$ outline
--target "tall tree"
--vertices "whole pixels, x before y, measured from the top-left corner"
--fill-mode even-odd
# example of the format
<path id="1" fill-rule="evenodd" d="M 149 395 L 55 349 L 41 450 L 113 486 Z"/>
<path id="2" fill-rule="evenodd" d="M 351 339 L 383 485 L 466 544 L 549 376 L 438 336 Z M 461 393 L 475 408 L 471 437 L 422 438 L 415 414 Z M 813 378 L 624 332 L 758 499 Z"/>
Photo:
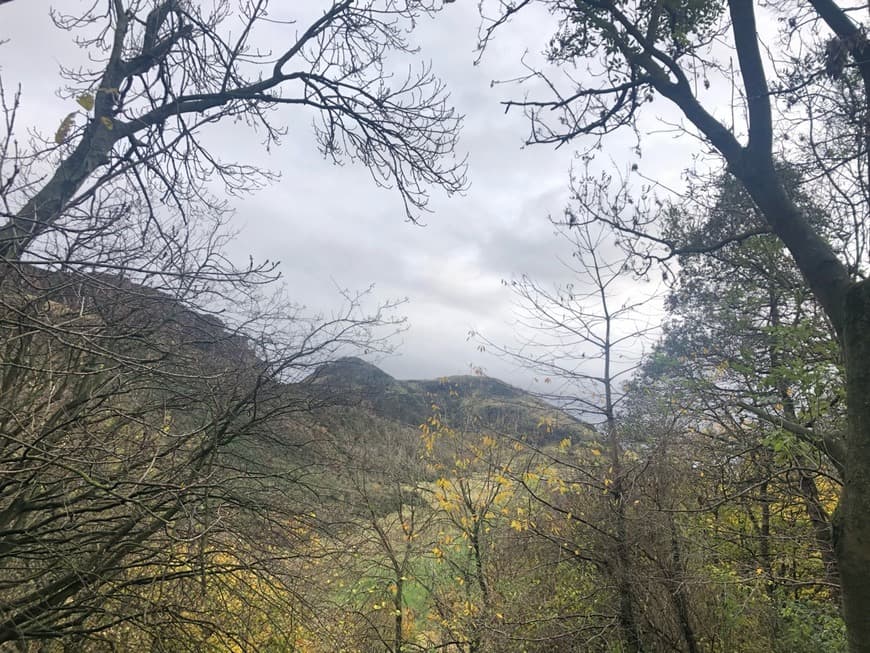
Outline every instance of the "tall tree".
<path id="1" fill-rule="evenodd" d="M 463 186 L 463 164 L 452 158 L 458 120 L 429 69 L 386 83 L 386 56 L 411 51 L 406 35 L 416 18 L 439 8 L 431 2 L 334 2 L 306 17 L 302 9 L 264 1 L 199 3 L 182 0 L 109 0 L 84 6 L 77 14 L 52 13 L 56 26 L 82 47 L 87 63 L 61 69 L 71 110 L 52 137 L 24 139 L 21 124 L 21 91 L 7 93 L 0 78 L 0 456 L 0 642 L 54 640 L 85 651 L 85 640 L 138 632 L 143 646 L 160 650 L 170 631 L 188 639 L 183 646 L 200 651 L 216 641 L 254 646 L 252 625 L 219 614 L 210 592 L 256 586 L 264 605 L 287 595 L 292 569 L 284 564 L 299 543 L 291 525 L 306 519 L 299 471 L 311 465 L 298 417 L 320 402 L 312 387 L 292 384 L 338 352 L 368 342 L 376 348 L 384 313 L 362 310 L 359 295 L 347 294 L 344 308 L 329 316 L 312 315 L 267 290 L 276 273 L 272 263 L 236 268 L 226 259 L 228 205 L 213 193 L 216 180 L 230 193 L 252 189 L 271 177 L 251 166 L 226 161 L 205 146 L 204 131 L 217 122 L 239 120 L 259 130 L 268 146 L 277 144 L 285 129 L 275 121 L 277 109 L 293 106 L 314 111 L 319 148 L 328 157 L 362 162 L 377 182 L 397 189 L 411 218 L 425 207 L 429 185 L 455 190 Z M 270 54 L 259 46 L 263 28 L 287 30 L 286 47 Z"/>
<path id="2" fill-rule="evenodd" d="M 565 267 L 575 280 L 553 289 L 526 276 L 510 283 L 520 302 L 521 321 L 534 336 L 517 347 L 487 345 L 532 370 L 554 387 L 546 397 L 593 425 L 606 453 L 607 470 L 599 480 L 600 468 L 591 471 L 570 462 L 566 463 L 569 473 L 577 474 L 583 485 L 597 482 L 608 499 L 609 513 L 605 523 L 592 528 L 601 534 L 609 551 L 599 553 L 607 575 L 615 588 L 616 618 L 625 650 L 637 653 L 645 649 L 638 597 L 632 573 L 633 560 L 631 526 L 629 512 L 630 473 L 624 455 L 625 439 L 618 413 L 626 398 L 625 384 L 637 367 L 644 341 L 653 329 L 642 315 L 642 308 L 650 302 L 650 297 L 629 298 L 625 283 L 632 283 L 632 274 L 623 252 L 608 241 L 609 231 L 601 225 L 570 218 L 562 228 L 562 235 L 571 244 L 573 261 Z M 561 510 L 583 523 L 572 505 Z M 532 487 L 526 484 L 528 490 L 539 496 Z"/>
<path id="3" fill-rule="evenodd" d="M 866 215 L 866 181 L 870 77 L 870 47 L 860 13 L 829 0 L 811 0 L 808 4 L 780 3 L 759 9 L 751 0 L 729 0 L 725 2 L 641 2 L 541 0 L 561 21 L 548 53 L 550 63 L 567 68 L 586 68 L 580 82 L 576 73 L 558 79 L 533 69 L 530 76 L 546 77 L 553 95 L 507 103 L 524 108 L 532 120 L 532 142 L 564 143 L 578 136 L 600 137 L 622 127 L 634 125 L 648 103 L 661 96 L 684 115 L 691 131 L 718 153 L 730 173 L 741 183 L 758 209 L 765 227 L 782 240 L 835 331 L 845 362 L 848 422 L 842 494 L 836 516 L 835 546 L 843 583 L 843 606 L 852 651 L 870 651 L 870 524 L 865 517 L 870 509 L 870 402 L 870 285 L 862 276 L 867 263 L 864 247 L 843 247 L 843 215 L 831 214 L 832 230 L 814 223 L 786 187 L 776 165 L 777 157 L 809 163 L 820 196 L 851 197 L 840 205 Z M 515 3 L 493 3 L 492 18 L 484 20 L 482 46 L 492 39 L 500 26 L 534 3 L 530 0 Z M 717 83 L 730 84 L 728 57 L 736 55 L 740 86 L 723 119 L 716 106 Z M 757 14 L 760 10 L 782 19 L 783 32 L 772 50 L 762 42 Z M 668 246 L 654 224 L 645 229 L 631 212 L 619 222 L 624 231 L 651 237 L 657 245 Z M 776 118 L 795 115 L 801 109 L 799 126 L 777 140 Z M 836 107 L 849 109 L 827 133 L 816 118 L 821 108 L 833 117 Z M 863 221 L 853 221 L 848 243 L 865 243 Z M 835 129 L 847 122 L 857 128 L 858 137 L 847 140 Z M 724 235 L 727 242 L 747 236 L 734 230 Z M 695 247 L 710 250 L 721 244 L 707 242 Z M 829 137 L 823 146 L 817 146 L 823 133 Z M 848 102 L 828 101 L 846 96 Z M 773 66 L 764 65 L 769 53 Z"/>

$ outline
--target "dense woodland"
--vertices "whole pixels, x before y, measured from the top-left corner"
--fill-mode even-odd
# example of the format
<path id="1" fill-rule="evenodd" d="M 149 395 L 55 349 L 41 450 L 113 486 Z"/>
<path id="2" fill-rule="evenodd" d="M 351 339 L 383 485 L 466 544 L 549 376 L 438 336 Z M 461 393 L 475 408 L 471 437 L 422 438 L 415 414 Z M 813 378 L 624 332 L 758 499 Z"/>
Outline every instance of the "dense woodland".
<path id="1" fill-rule="evenodd" d="M 458 140 L 461 123 L 442 84 L 427 65 L 387 78 L 390 56 L 414 57 L 414 22 L 450 9 L 433 0 L 338 0 L 300 17 L 269 12 L 267 1 L 103 0 L 53 10 L 57 34 L 83 47 L 91 67 L 61 67 L 59 84 L 71 110 L 48 135 L 26 130 L 18 79 L 0 81 L 0 650 L 31 652 L 269 652 L 767 652 L 870 651 L 870 305 L 867 244 L 870 47 L 866 34 L 867 7 L 825 1 L 755 3 L 751 0 L 484 0 L 480 7 L 480 56 L 534 5 L 546 7 L 555 27 L 542 71 L 528 66 L 521 75 L 545 95 L 505 101 L 530 119 L 529 143 L 577 147 L 571 204 L 551 223 L 571 252 L 565 286 L 519 274 L 503 284 L 515 301 L 524 341 L 506 344 L 472 332 L 477 348 L 529 369 L 545 390 L 529 394 L 483 375 L 400 382 L 359 357 L 388 351 L 404 325 L 399 306 L 347 291 L 341 311 L 313 315 L 274 289 L 279 268 L 268 261 L 235 268 L 224 253 L 233 218 L 223 195 L 253 192 L 271 177 L 248 162 L 224 162 L 201 138 L 218 122 L 244 121 L 271 147 L 279 147 L 287 123 L 312 119 L 322 156 L 367 167 L 376 183 L 395 189 L 410 220 L 418 220 L 434 187 L 454 194 L 468 187 Z M 683 137 L 701 140 L 705 165 L 686 163 L 686 193 L 671 193 L 637 170 L 594 172 L 612 132 L 634 131 L 643 150 L 643 119 L 662 105 L 679 111 Z M 295 37 L 281 52 L 259 47 L 259 29 L 285 19 Z M 624 291 L 661 276 L 662 297 Z M 0 58 L 15 57 L 14 44 L 4 43 Z"/>

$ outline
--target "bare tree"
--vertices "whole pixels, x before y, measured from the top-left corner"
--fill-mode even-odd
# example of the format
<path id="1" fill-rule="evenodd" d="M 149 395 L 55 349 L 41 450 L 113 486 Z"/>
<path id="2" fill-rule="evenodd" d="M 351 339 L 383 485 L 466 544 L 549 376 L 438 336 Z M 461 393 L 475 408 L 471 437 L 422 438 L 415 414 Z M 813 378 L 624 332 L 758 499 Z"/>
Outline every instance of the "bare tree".
<path id="1" fill-rule="evenodd" d="M 608 469 L 603 478 L 597 478 L 599 470 L 585 468 L 570 461 L 565 462 L 565 473 L 577 477 L 582 486 L 592 484 L 610 498 L 607 522 L 593 527 L 611 551 L 600 553 L 601 567 L 613 583 L 617 602 L 616 619 L 626 649 L 635 652 L 645 650 L 638 612 L 640 604 L 632 577 L 632 547 L 628 511 L 630 474 L 624 460 L 624 437 L 618 416 L 626 396 L 625 387 L 639 363 L 644 342 L 654 330 L 641 310 L 652 300 L 648 297 L 636 297 L 629 287 L 636 283 L 623 252 L 610 241 L 610 231 L 598 224 L 578 221 L 568 212 L 566 222 L 561 225 L 562 235 L 572 244 L 572 261 L 565 267 L 575 280 L 553 288 L 524 276 L 509 283 L 519 299 L 520 320 L 526 331 L 534 335 L 517 347 L 504 347 L 487 341 L 486 345 L 534 371 L 554 389 L 545 391 L 547 398 L 591 424 L 606 445 Z M 574 517 L 581 512 L 573 507 L 559 506 L 526 483 L 526 488 L 551 507 Z"/>
<path id="2" fill-rule="evenodd" d="M 366 164 L 378 184 L 396 187 L 411 218 L 426 205 L 428 185 L 438 185 L 450 192 L 463 188 L 463 163 L 453 158 L 459 119 L 447 104 L 444 89 L 426 66 L 398 77 L 387 71 L 385 58 L 392 52 L 411 52 L 406 33 L 418 16 L 434 12 L 439 4 L 425 0 L 371 0 L 361 3 L 344 0 L 332 4 L 304 27 L 265 0 L 236 3 L 223 0 L 209 7 L 182 0 L 158 2 L 110 0 L 77 15 L 53 14 L 56 26 L 73 32 L 95 67 L 63 69 L 67 97 L 79 104 L 61 123 L 53 139 L 22 152 L 6 143 L 1 170 L 4 225 L 0 229 L 3 257 L 16 259 L 48 234 L 65 239 L 68 250 L 86 257 L 89 241 L 122 208 L 136 204 L 149 220 L 166 220 L 156 205 L 163 204 L 169 213 L 186 214 L 194 203 L 218 212 L 224 203 L 208 196 L 205 180 L 220 178 L 232 192 L 251 189 L 270 177 L 252 166 L 225 162 L 199 138 L 208 125 L 238 118 L 260 131 L 267 147 L 278 143 L 286 130 L 273 120 L 275 110 L 284 106 L 310 108 L 319 118 L 315 129 L 322 154 L 337 161 L 345 158 Z M 289 45 L 280 52 L 263 52 L 256 46 L 260 30 L 267 24 L 285 28 Z M 15 121 L 7 107 L 7 140 Z M 49 160 L 56 168 L 45 178 L 44 166 Z"/>
<path id="3" fill-rule="evenodd" d="M 304 509 L 302 477 L 311 463 L 304 454 L 304 435 L 293 435 L 298 418 L 320 399 L 289 383 L 349 343 L 369 341 L 368 330 L 382 318 L 360 314 L 358 304 L 332 319 L 311 321 L 260 315 L 263 326 L 283 333 L 279 341 L 250 322 L 236 326 L 190 310 L 166 294 L 112 278 L 18 268 L 4 275 L 0 323 L 4 340 L 0 373 L 2 453 L 0 583 L 2 587 L 0 641 L 64 638 L 92 635 L 127 622 L 148 631 L 168 621 L 184 622 L 185 605 L 150 587 L 231 575 L 242 569 L 280 579 L 280 559 L 299 552 L 283 521 Z M 200 622 L 217 617 L 199 614 Z"/>
<path id="4" fill-rule="evenodd" d="M 0 144 L 0 384 L 0 643 L 54 640 L 83 651 L 89 642 L 137 642 L 160 651 L 168 632 L 193 651 L 218 642 L 256 649 L 255 630 L 207 598 L 217 583 L 255 611 L 290 611 L 293 558 L 306 548 L 304 538 L 288 525 L 306 521 L 312 434 L 301 417 L 323 401 L 311 384 L 296 384 L 326 360 L 361 345 L 378 350 L 398 325 L 388 305 L 370 307 L 365 294 L 345 293 L 344 308 L 331 315 L 313 315 L 272 293 L 275 264 L 231 265 L 224 253 L 228 207 L 207 185 L 218 178 L 230 193 L 252 190 L 271 176 L 253 167 L 224 161 L 199 138 L 215 122 L 240 119 L 259 131 L 268 146 L 277 144 L 285 131 L 271 120 L 282 105 L 306 106 L 318 115 L 317 136 L 324 155 L 358 161 L 370 168 L 376 183 L 396 187 L 411 218 L 425 207 L 430 184 L 452 191 L 463 187 L 463 165 L 451 157 L 459 122 L 427 67 L 397 79 L 386 72 L 386 55 L 411 51 L 405 34 L 416 18 L 439 8 L 429 2 L 335 2 L 301 27 L 263 1 L 200 3 L 170 0 L 156 2 L 111 0 L 90 5 L 78 15 L 53 14 L 56 26 L 74 33 L 93 65 L 63 71 L 72 110 L 52 137 L 22 140 L 18 123 L 21 91 L 0 93 L 4 118 Z M 290 45 L 276 54 L 257 49 L 260 27 L 286 28 Z"/>

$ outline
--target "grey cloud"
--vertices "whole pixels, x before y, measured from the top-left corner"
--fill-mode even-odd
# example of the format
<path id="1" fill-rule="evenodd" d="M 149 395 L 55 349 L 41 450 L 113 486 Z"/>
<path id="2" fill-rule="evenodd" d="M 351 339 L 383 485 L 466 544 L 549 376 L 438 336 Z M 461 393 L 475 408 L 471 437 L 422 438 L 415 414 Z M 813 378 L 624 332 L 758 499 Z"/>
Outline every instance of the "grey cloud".
<path id="1" fill-rule="evenodd" d="M 542 280 L 561 278 L 560 249 L 546 215 L 560 213 L 566 201 L 571 148 L 521 148 L 528 126 L 520 112 L 504 113 L 500 100 L 524 91 L 489 85 L 491 80 L 516 76 L 523 47 L 518 40 L 545 43 L 551 32 L 552 20 L 546 13 L 506 30 L 478 66 L 473 66 L 477 22 L 476 2 L 451 3 L 432 20 L 423 20 L 413 38 L 449 87 L 458 110 L 466 115 L 461 147 L 469 153 L 471 186 L 465 195 L 447 198 L 435 188 L 425 228 L 406 223 L 397 193 L 376 187 L 366 170 L 358 165 L 335 166 L 317 153 L 311 130 L 313 114 L 300 111 L 275 114 L 290 130 L 280 146 L 266 154 L 257 137 L 242 125 L 227 124 L 209 129 L 204 136 L 224 160 L 256 164 L 281 174 L 280 180 L 257 193 L 232 199 L 237 212 L 233 225 L 242 231 L 229 247 L 232 258 L 279 259 L 289 296 L 315 310 L 328 311 L 338 303 L 336 285 L 360 289 L 374 282 L 377 295 L 385 299 L 406 296 L 411 300 L 403 309 L 411 325 L 403 337 L 402 354 L 382 360 L 385 369 L 398 377 L 426 377 L 467 372 L 471 363 L 520 384 L 530 377 L 478 350 L 466 340 L 468 329 L 480 329 L 494 340 L 506 342 L 514 337 L 512 297 L 499 281 L 521 272 Z M 51 131 L 63 116 L 65 104 L 55 98 L 54 91 L 62 83 L 57 73 L 58 64 L 81 60 L 84 54 L 70 45 L 69 35 L 49 27 L 44 4 L 20 2 L 4 7 L 0 37 L 13 36 L 12 42 L 0 48 L 0 62 L 8 89 L 19 80 L 24 85 L 24 122 Z M 282 34 L 266 31 L 263 37 L 278 39 Z M 619 140 L 620 153 L 630 146 Z"/>

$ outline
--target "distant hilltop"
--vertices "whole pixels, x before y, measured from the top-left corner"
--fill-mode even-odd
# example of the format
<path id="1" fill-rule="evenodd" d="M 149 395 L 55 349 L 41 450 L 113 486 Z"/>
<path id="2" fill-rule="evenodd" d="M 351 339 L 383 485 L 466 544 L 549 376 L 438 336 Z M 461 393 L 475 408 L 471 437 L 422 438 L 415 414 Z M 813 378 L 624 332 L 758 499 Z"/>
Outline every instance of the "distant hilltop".
<path id="1" fill-rule="evenodd" d="M 380 417 L 417 427 L 435 414 L 452 428 L 473 431 L 488 430 L 520 435 L 535 441 L 561 440 L 566 437 L 586 439 L 593 435 L 589 426 L 530 393 L 492 377 L 471 375 L 449 376 L 431 380 L 398 380 L 371 363 L 356 357 L 345 357 L 321 366 L 306 382 L 318 386 L 320 393 L 326 393 L 331 399 L 343 404 L 362 405 Z"/>

